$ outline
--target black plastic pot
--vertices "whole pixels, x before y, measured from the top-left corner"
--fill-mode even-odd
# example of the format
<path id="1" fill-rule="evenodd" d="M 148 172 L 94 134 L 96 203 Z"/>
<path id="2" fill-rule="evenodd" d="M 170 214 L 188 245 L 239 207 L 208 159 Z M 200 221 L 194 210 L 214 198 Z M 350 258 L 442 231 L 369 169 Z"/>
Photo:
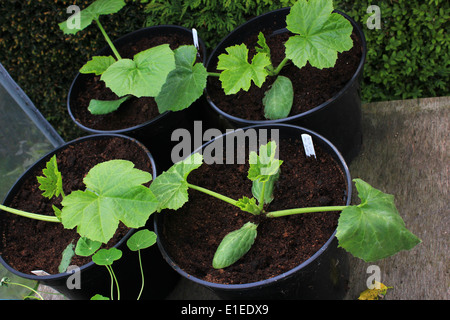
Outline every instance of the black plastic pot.
<path id="1" fill-rule="evenodd" d="M 164 211 L 155 216 L 155 231 L 158 235 L 158 246 L 167 262 L 183 277 L 209 289 L 222 299 L 241 299 L 245 300 L 258 299 L 341 299 L 346 295 L 349 274 L 348 263 L 348 257 L 345 251 L 337 246 L 336 230 L 324 245 L 310 258 L 296 267 L 284 273 L 269 279 L 251 283 L 226 285 L 205 281 L 190 274 L 181 269 L 168 253 L 165 246 L 165 239 L 162 233 L 164 222 Z M 274 124 L 270 125 L 260 125 L 243 128 L 244 131 L 248 129 L 278 129 L 280 139 L 287 138 L 299 138 L 304 133 L 309 134 L 312 138 L 315 146 L 319 146 L 333 156 L 345 176 L 347 187 L 345 194 L 346 205 L 351 204 L 352 187 L 350 173 L 345 160 L 333 144 L 320 135 L 310 130 L 296 126 L 284 124 Z M 215 140 L 211 140 L 196 151 L 202 150 Z M 231 132 L 216 138 L 223 139 Z"/>
<path id="2" fill-rule="evenodd" d="M 142 142 L 154 155 L 159 170 L 164 170 L 171 166 L 170 153 L 172 143 L 171 137 L 172 131 L 179 127 L 191 129 L 193 119 L 198 115 L 199 111 L 198 102 L 194 102 L 189 108 L 176 112 L 168 111 L 163 113 L 152 119 L 135 126 L 113 130 L 99 130 L 88 127 L 78 121 L 74 115 L 75 98 L 81 92 L 82 84 L 89 75 L 77 73 L 69 91 L 67 102 L 68 111 L 71 118 L 74 123 L 83 130 L 91 134 L 113 133 L 118 134 L 123 134 L 134 138 Z M 180 26 L 166 25 L 161 25 L 141 29 L 130 33 L 123 36 L 113 42 L 119 52 L 121 47 L 125 46 L 145 38 L 164 35 L 168 36 L 176 34 L 185 35 L 192 38 L 193 34 L 191 30 Z M 206 48 L 201 38 L 198 38 L 199 48 L 199 52 L 204 62 L 206 59 Z M 111 48 L 107 45 L 95 55 L 112 55 Z"/>
<path id="3" fill-rule="evenodd" d="M 362 43 L 362 57 L 357 70 L 350 81 L 335 96 L 310 110 L 303 113 L 276 120 L 248 120 L 236 117 L 226 113 L 218 108 L 208 93 L 208 88 L 206 88 L 206 99 L 210 108 L 206 110 L 215 123 L 210 124 L 222 130 L 229 128 L 238 128 L 261 124 L 287 123 L 308 128 L 322 135 L 331 141 L 341 152 L 348 163 L 359 153 L 362 143 L 360 86 L 366 54 L 366 40 L 361 27 L 347 15 L 339 11 L 335 10 L 351 22 Z M 282 8 L 254 18 L 237 28 L 221 41 L 212 52 L 207 61 L 207 70 L 213 71 L 217 65 L 219 55 L 225 52 L 225 48 L 242 43 L 247 36 L 257 34 L 265 28 L 271 28 L 280 32 L 286 31 L 286 16 L 290 13 L 290 8 Z"/>
<path id="4" fill-rule="evenodd" d="M 110 297 L 110 275 L 105 267 L 95 265 L 92 261 L 80 267 L 78 276 L 81 284 L 80 288 L 68 288 L 67 284 L 76 284 L 73 273 L 69 272 L 42 276 L 27 274 L 14 269 L 0 255 L 0 262 L 5 268 L 14 274 L 24 278 L 36 281 L 53 288 L 70 299 L 79 300 L 89 299 L 97 293 L 107 297 Z M 142 299 L 163 299 L 172 290 L 179 278 L 177 274 L 168 267 L 156 246 L 152 246 L 141 253 L 145 270 L 146 284 L 143 294 Z M 113 268 L 119 282 L 122 299 L 136 299 L 140 289 L 141 279 L 137 253 L 129 250 L 126 245 L 126 241 L 136 230 L 132 229 L 114 246 L 123 252 L 122 258 L 113 264 Z M 99 139 L 110 139 L 114 137 L 129 140 L 139 146 L 148 157 L 152 166 L 152 177 L 156 177 L 157 173 L 154 159 L 146 147 L 135 139 L 126 136 L 115 134 L 103 134 L 83 137 L 64 144 L 44 156 L 33 165 L 18 179 L 5 198 L 3 204 L 8 206 L 26 179 L 33 174 L 34 168 L 39 167 L 46 162 L 55 154 L 88 140 Z M 148 228 L 152 229 L 153 217 L 148 222 Z M 2 228 L 2 219 L 0 215 L 0 228 Z"/>

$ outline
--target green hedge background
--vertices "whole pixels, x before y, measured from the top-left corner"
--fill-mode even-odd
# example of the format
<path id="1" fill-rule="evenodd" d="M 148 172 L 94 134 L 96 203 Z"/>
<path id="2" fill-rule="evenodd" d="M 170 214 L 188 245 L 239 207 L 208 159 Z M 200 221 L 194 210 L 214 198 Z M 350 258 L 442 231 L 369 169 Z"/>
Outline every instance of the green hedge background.
<path id="1" fill-rule="evenodd" d="M 449 95 L 450 54 L 449 41 L 450 2 L 446 0 L 386 0 L 382 1 L 348 0 L 335 0 L 335 7 L 355 19 L 362 27 L 367 39 L 367 60 L 364 71 L 363 90 L 363 100 L 367 102 Z M 75 36 L 66 36 L 59 30 L 58 23 L 70 17 L 66 10 L 69 5 L 77 4 L 83 9 L 92 1 L 60 0 L 2 0 L 0 7 L 0 61 L 19 85 L 66 141 L 84 134 L 71 121 L 66 108 L 67 93 L 77 70 L 97 51 L 107 44 L 94 24 Z M 195 27 L 210 51 L 228 33 L 250 18 L 274 9 L 290 6 L 295 0 L 189 0 L 164 1 L 160 0 L 125 0 L 128 5 L 114 15 L 100 17 L 110 38 L 114 39 L 134 30 L 150 25 L 169 24 L 181 25 L 190 28 Z M 378 5 L 381 10 L 381 29 L 369 29 L 365 23 L 372 13 L 367 13 L 368 5 Z"/>

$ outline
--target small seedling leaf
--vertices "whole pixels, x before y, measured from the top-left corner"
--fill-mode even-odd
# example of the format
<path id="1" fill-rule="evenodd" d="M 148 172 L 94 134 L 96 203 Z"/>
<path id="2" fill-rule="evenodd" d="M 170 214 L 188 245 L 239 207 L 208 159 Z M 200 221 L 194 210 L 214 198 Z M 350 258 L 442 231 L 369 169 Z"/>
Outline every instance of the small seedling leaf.
<path id="1" fill-rule="evenodd" d="M 99 294 L 94 295 L 93 298 L 92 296 L 90 300 L 110 300 L 110 298 L 103 296 Z"/>
<path id="2" fill-rule="evenodd" d="M 388 289 L 392 289 L 394 287 L 388 287 L 382 283 L 375 281 L 373 288 L 370 288 L 363 291 L 358 298 L 358 300 L 377 300 L 382 299 L 384 298 L 386 294 Z"/>
<path id="3" fill-rule="evenodd" d="M 128 248 L 133 251 L 136 251 L 147 248 L 151 246 L 156 243 L 157 237 L 157 235 L 153 232 L 149 230 L 146 229 L 135 232 L 128 240 L 127 243 Z"/>
<path id="4" fill-rule="evenodd" d="M 248 174 L 248 178 L 253 181 L 258 180 L 261 182 L 267 182 L 271 176 L 277 174 L 281 165 L 283 161 L 276 159 L 277 153 L 276 151 L 277 147 L 275 141 L 271 141 L 265 145 L 261 145 L 259 151 L 259 156 L 255 151 L 250 152 L 249 160 L 250 166 Z"/>
<path id="5" fill-rule="evenodd" d="M 422 241 L 407 229 L 403 220 L 400 216 L 394 203 L 394 197 L 374 188 L 367 183 L 360 179 L 354 179 L 360 200 L 361 198 L 361 204 L 347 207 L 341 212 L 338 224 L 336 236 L 339 241 L 339 246 L 343 248 L 356 257 L 360 258 L 367 262 L 371 262 L 388 257 L 402 250 L 410 250 Z"/>
<path id="6" fill-rule="evenodd" d="M 37 179 L 39 183 L 39 189 L 44 191 L 42 195 L 50 199 L 54 196 L 58 196 L 63 193 L 62 181 L 62 177 L 57 165 L 56 155 L 53 155 L 51 159 L 46 163 L 46 168 L 43 169 L 44 176 L 38 176 Z"/>
<path id="7" fill-rule="evenodd" d="M 89 239 L 84 237 L 80 237 L 75 248 L 75 253 L 80 256 L 89 256 L 91 255 L 100 248 L 102 243 L 98 241 L 93 241 Z"/>
<path id="8" fill-rule="evenodd" d="M 238 200 L 237 205 L 241 210 L 248 212 L 252 214 L 256 215 L 260 214 L 261 211 L 256 202 L 256 199 L 254 198 L 249 198 L 244 196 L 244 197 Z"/>
<path id="9" fill-rule="evenodd" d="M 107 266 L 112 265 L 114 261 L 119 260 L 122 256 L 122 251 L 114 247 L 113 248 L 107 249 L 101 249 L 95 253 L 92 257 L 93 262 L 98 265 Z"/>
<path id="10" fill-rule="evenodd" d="M 280 168 L 277 173 L 273 175 L 272 174 L 266 182 L 266 184 L 264 187 L 264 194 L 262 193 L 263 191 L 263 185 L 264 183 L 258 180 L 254 180 L 252 184 L 252 193 L 254 197 L 258 200 L 258 203 L 260 203 L 264 200 L 264 204 L 269 204 L 274 199 L 273 194 L 275 183 L 279 178 L 281 169 L 280 171 Z"/>
<path id="11" fill-rule="evenodd" d="M 251 222 L 247 222 L 246 224 L 239 229 L 231 232 L 226 235 L 221 242 L 217 249 L 213 259 L 213 267 L 217 269 L 225 268 L 233 264 L 248 252 L 253 244 L 255 239 L 257 235 L 257 225 Z"/>
<path id="12" fill-rule="evenodd" d="M 253 58 L 251 63 L 248 62 L 248 49 L 244 44 L 227 47 L 226 50 L 227 54 L 221 54 L 218 58 L 218 62 L 217 69 L 222 71 L 219 78 L 222 83 L 222 87 L 227 95 L 236 93 L 242 89 L 247 92 L 249 90 L 252 80 L 258 88 L 263 84 L 268 74 L 266 67 L 271 65 L 270 59 L 266 53 L 258 52 Z"/>

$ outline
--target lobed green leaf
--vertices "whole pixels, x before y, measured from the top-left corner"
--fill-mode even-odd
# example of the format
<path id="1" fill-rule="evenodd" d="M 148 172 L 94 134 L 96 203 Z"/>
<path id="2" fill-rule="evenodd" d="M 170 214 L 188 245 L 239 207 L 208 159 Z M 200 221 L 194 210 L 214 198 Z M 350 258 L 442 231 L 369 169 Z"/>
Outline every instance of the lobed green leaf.
<path id="1" fill-rule="evenodd" d="M 43 191 L 42 195 L 50 199 L 54 196 L 59 196 L 60 194 L 64 194 L 62 184 L 62 177 L 57 165 L 56 155 L 53 155 L 51 159 L 46 163 L 46 168 L 43 169 L 44 176 L 38 176 L 37 179 L 39 183 L 39 189 Z"/>
<path id="2" fill-rule="evenodd" d="M 339 246 L 343 248 L 356 257 L 360 258 L 367 262 L 375 261 L 393 255 L 402 250 L 409 250 L 422 241 L 407 229 L 403 220 L 400 216 L 394 203 L 394 198 L 391 194 L 386 194 L 374 188 L 360 179 L 354 179 L 359 196 L 361 200 L 361 204 L 356 206 L 350 206 L 346 208 L 341 212 L 338 224 L 336 236 L 339 241 Z"/>
<path id="3" fill-rule="evenodd" d="M 111 56 L 95 56 L 90 60 L 81 68 L 79 72 L 83 74 L 86 74 L 93 73 L 96 75 L 100 75 L 105 71 L 107 70 L 109 66 L 110 66 L 117 61 Z"/>
<path id="4" fill-rule="evenodd" d="M 129 228 L 138 228 L 144 226 L 149 217 L 156 209 L 158 205 L 156 198 L 149 188 L 141 185 L 148 182 L 152 179 L 150 173 L 135 168 L 132 162 L 124 160 L 111 160 L 99 164 L 92 168 L 83 180 L 86 186 L 86 191 L 74 191 L 63 199 L 61 216 L 64 227 L 70 229 L 76 227 L 79 234 L 92 240 L 106 243 L 114 235 L 120 220 Z"/>
<path id="5" fill-rule="evenodd" d="M 291 8 L 290 12 L 286 18 L 287 29 L 297 35 L 290 37 L 285 44 L 286 50 L 286 57 L 292 60 L 298 68 L 302 68 L 308 62 L 313 66 L 321 69 L 326 68 L 333 67 L 337 59 L 337 53 L 349 50 L 354 45 L 351 36 L 353 28 L 350 22 L 344 17 L 339 14 L 333 12 L 333 4 L 332 0 L 298 0 Z"/>
<path id="6" fill-rule="evenodd" d="M 156 97 L 160 92 L 162 87 L 165 82 L 168 75 L 175 67 L 175 61 L 174 54 L 167 43 L 146 50 L 134 55 L 133 60 L 129 59 L 120 59 L 113 64 L 102 74 L 101 78 L 112 91 L 121 97 L 130 94 L 139 97 Z"/>
<path id="7" fill-rule="evenodd" d="M 250 87 L 252 80 L 259 88 L 263 84 L 268 74 L 266 67 L 272 64 L 266 53 L 258 52 L 253 58 L 251 63 L 248 62 L 248 49 L 244 44 L 226 47 L 227 54 L 221 54 L 218 58 L 218 62 L 217 69 L 222 71 L 219 78 L 222 83 L 222 86 L 226 94 L 234 94 L 241 90 L 247 91 Z"/>
<path id="8" fill-rule="evenodd" d="M 256 199 L 254 198 L 249 198 L 244 196 L 244 197 L 238 200 L 236 205 L 242 210 L 248 212 L 252 214 L 257 215 L 261 213 L 261 211 L 257 204 L 256 203 Z"/>
<path id="9" fill-rule="evenodd" d="M 167 171 L 158 176 L 151 184 L 150 189 L 155 195 L 158 201 L 158 211 L 165 209 L 171 209 L 175 210 L 183 206 L 188 200 L 188 188 L 187 177 L 191 171 L 200 167 L 203 162 L 202 154 L 196 153 L 183 160 L 175 164 Z"/>

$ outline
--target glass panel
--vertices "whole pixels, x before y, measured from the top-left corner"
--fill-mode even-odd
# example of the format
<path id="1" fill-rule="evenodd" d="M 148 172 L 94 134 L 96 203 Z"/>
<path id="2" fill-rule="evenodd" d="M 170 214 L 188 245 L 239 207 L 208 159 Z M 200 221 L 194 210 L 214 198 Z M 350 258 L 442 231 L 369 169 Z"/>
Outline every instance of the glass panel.
<path id="1" fill-rule="evenodd" d="M 0 63 L 0 182 L 0 199 L 3 200 L 9 190 L 21 174 L 42 156 L 56 147 L 64 143 L 62 139 L 35 107 L 31 101 L 9 75 Z M 8 288 L 0 287 L 0 299 L 22 299 L 24 295 L 29 294 L 29 290 L 16 286 L 9 286 Z M 32 287 L 36 287 L 36 282 L 27 280 L 14 275 L 6 270 L 1 264 L 0 267 L 0 279 L 4 277 L 10 278 L 11 282 L 19 282 Z"/>

